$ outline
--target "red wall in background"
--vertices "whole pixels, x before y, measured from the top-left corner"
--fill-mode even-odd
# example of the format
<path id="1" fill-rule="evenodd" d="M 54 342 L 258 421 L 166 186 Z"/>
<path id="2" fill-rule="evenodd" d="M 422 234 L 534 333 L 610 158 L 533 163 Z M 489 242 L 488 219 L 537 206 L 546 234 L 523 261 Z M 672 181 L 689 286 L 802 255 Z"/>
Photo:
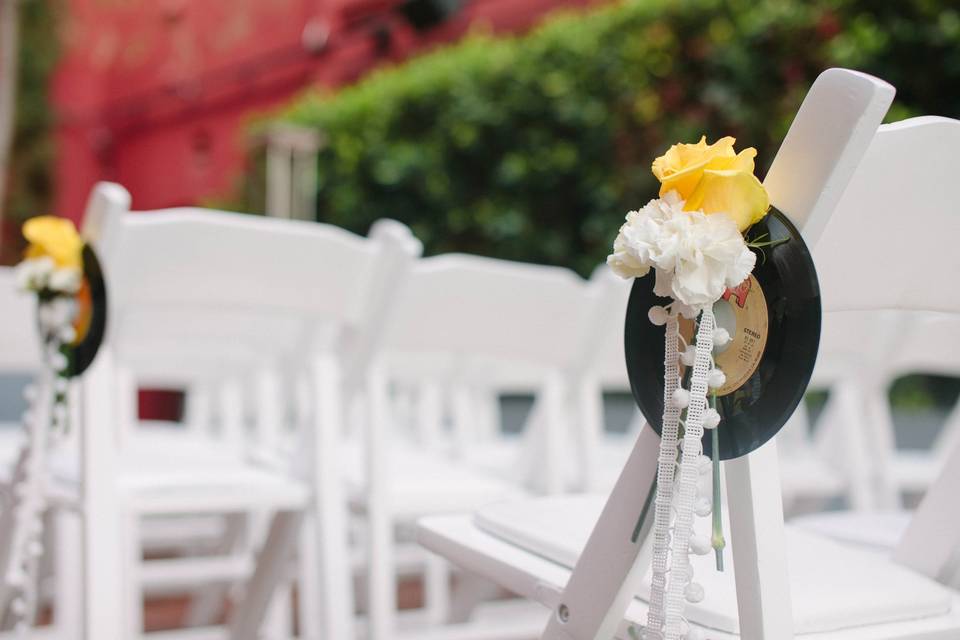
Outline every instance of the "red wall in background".
<path id="1" fill-rule="evenodd" d="M 118 181 L 131 191 L 134 208 L 147 209 L 182 205 L 225 194 L 243 174 L 248 146 L 243 124 L 252 116 L 281 104 L 308 85 L 335 87 L 355 80 L 375 66 L 395 62 L 439 43 L 453 41 L 475 24 L 500 32 L 520 31 L 534 24 L 544 13 L 560 6 L 588 4 L 591 0 L 468 0 L 456 15 L 428 32 L 416 32 L 396 10 L 399 0 L 70 0 L 62 32 L 63 56 L 51 84 L 57 119 L 56 213 L 79 221 L 90 187 L 98 180 Z M 306 34 L 328 32 L 326 48 L 312 53 L 303 43 Z M 388 45 L 377 47 L 377 33 L 390 32 Z"/>

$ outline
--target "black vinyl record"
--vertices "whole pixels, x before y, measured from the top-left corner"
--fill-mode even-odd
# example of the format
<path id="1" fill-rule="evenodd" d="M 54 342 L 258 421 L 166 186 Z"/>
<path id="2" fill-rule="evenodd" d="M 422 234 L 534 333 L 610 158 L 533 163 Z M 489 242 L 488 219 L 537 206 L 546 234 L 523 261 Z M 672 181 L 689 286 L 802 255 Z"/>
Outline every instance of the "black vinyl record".
<path id="1" fill-rule="evenodd" d="M 772 209 L 767 216 L 748 230 L 747 240 L 768 245 L 752 249 L 757 255 L 756 265 L 751 276 L 735 289 L 729 289 L 714 306 L 718 326 L 726 328 L 733 339 L 726 346 L 715 351 L 716 365 L 724 371 L 727 381 L 717 392 L 717 409 L 722 418 L 718 430 L 720 459 L 736 458 L 757 449 L 777 433 L 802 399 L 814 367 L 820 337 L 821 307 L 818 281 L 811 256 L 798 231 L 782 213 Z M 654 278 L 653 272 L 634 281 L 626 314 L 625 339 L 626 363 L 633 396 L 646 419 L 659 435 L 662 426 L 664 375 L 664 327 L 653 325 L 647 317 L 651 306 L 669 304 L 673 300 L 653 294 Z M 681 334 L 690 344 L 694 326 L 693 321 L 681 321 Z M 703 438 L 704 454 L 711 455 L 711 437 L 708 429 Z"/>
<path id="2" fill-rule="evenodd" d="M 71 377 L 82 374 L 94 360 L 105 335 L 107 310 L 107 295 L 105 282 L 99 260 L 90 245 L 85 244 L 82 255 L 84 276 L 80 291 L 74 296 L 78 304 L 78 315 L 75 325 L 77 332 L 77 339 L 68 349 L 69 366 L 67 374 Z"/>

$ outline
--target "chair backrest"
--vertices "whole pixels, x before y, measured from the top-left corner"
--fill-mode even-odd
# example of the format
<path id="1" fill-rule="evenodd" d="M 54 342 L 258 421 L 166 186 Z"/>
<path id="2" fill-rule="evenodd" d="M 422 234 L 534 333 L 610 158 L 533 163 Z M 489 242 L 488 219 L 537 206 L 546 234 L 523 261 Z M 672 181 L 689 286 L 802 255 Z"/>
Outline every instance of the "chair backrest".
<path id="1" fill-rule="evenodd" d="M 14 269 L 9 267 L 0 267 L 0 307 L 3 317 L 3 331 L 0 331 L 0 373 L 33 374 L 40 368 L 40 346 L 36 326 L 36 299 L 34 295 L 20 291 L 17 285 Z"/>
<path id="2" fill-rule="evenodd" d="M 131 213 L 128 194 L 119 185 L 99 184 L 92 195 L 83 232 L 97 249 L 108 281 L 109 313 L 107 343 L 119 368 L 127 367 L 139 375 L 188 383 L 208 377 L 250 375 L 265 367 L 275 368 L 308 361 L 311 353 L 322 351 L 334 352 L 344 365 L 362 356 L 369 342 L 375 340 L 379 321 L 375 312 L 391 299 L 390 285 L 403 277 L 421 247 L 406 227 L 391 221 L 378 221 L 368 239 L 329 225 L 191 208 Z"/>
<path id="3" fill-rule="evenodd" d="M 433 424 L 421 433 L 438 434 L 438 418 L 447 406 L 455 449 L 465 453 L 485 438 L 498 437 L 498 393 L 532 393 L 536 402 L 524 425 L 525 452 L 536 443 L 540 451 L 549 450 L 550 454 L 540 457 L 534 470 L 523 453 L 515 466 L 523 481 L 542 490 L 556 491 L 562 482 L 558 460 L 563 457 L 562 444 L 569 434 L 562 421 L 568 412 L 564 407 L 571 372 L 578 364 L 579 350 L 597 301 L 584 280 L 567 269 L 460 254 L 447 254 L 419 260 L 405 285 L 384 335 L 383 354 L 392 378 L 419 381 L 424 414 Z"/>
<path id="4" fill-rule="evenodd" d="M 960 229 L 960 217 L 945 185 L 956 177 L 953 145 L 960 141 L 960 121 L 928 116 L 881 126 L 838 205 L 836 214 L 826 225 L 813 253 L 820 275 L 824 309 L 823 330 L 815 380 L 822 384 L 841 383 L 847 388 L 836 395 L 836 401 L 848 406 L 829 413 L 817 436 L 821 450 L 837 452 L 837 442 L 860 437 L 872 448 L 870 469 L 844 463 L 855 502 L 867 507 L 898 504 L 899 494 L 889 461 L 894 453 L 893 423 L 886 402 L 887 387 L 895 376 L 911 372 L 955 374 L 960 370 L 960 342 L 949 337 L 959 325 L 960 289 L 948 281 L 960 270 L 960 254 L 951 246 Z M 862 407 L 849 407 L 852 395 L 859 396 Z"/>
<path id="5" fill-rule="evenodd" d="M 112 332 L 127 329 L 133 310 L 171 314 L 179 309 L 208 310 L 215 315 L 201 319 L 200 329 L 214 331 L 217 311 L 230 316 L 244 315 L 282 322 L 295 318 L 346 326 L 361 325 L 369 283 L 375 278 L 378 259 L 382 252 L 378 243 L 330 225 L 192 208 L 183 208 L 128 214 L 112 208 L 102 227 L 102 239 L 95 240 L 109 278 Z M 156 323 L 134 332 L 144 334 L 168 323 L 161 314 Z"/>
<path id="6" fill-rule="evenodd" d="M 910 119 L 881 127 L 838 206 L 838 213 L 824 227 L 822 238 L 815 245 L 813 253 L 821 278 L 821 289 L 825 311 L 859 309 L 882 309 L 929 310 L 956 313 L 960 308 L 960 289 L 950 279 L 960 272 L 960 252 L 956 248 L 956 238 L 960 233 L 960 214 L 947 186 L 957 177 L 955 149 L 960 142 L 960 122 L 950 119 L 930 116 Z"/>
<path id="7" fill-rule="evenodd" d="M 839 274 L 835 278 L 821 277 L 825 309 L 901 310 L 901 321 L 888 346 L 888 354 L 877 354 L 877 361 L 890 360 L 888 371 L 916 369 L 956 373 L 960 352 L 954 332 L 960 324 L 960 288 L 952 282 L 960 271 L 960 254 L 954 244 L 960 232 L 960 212 L 945 186 L 960 177 L 956 162 L 960 133 L 960 121 L 936 117 L 920 117 L 880 127 L 839 206 L 837 215 L 827 224 L 814 255 L 822 272 Z M 952 455 L 941 476 L 929 491 L 893 558 L 931 577 L 947 581 L 955 571 L 960 543 L 960 514 L 954 494 L 960 460 L 960 450 Z M 871 314 L 858 314 L 868 324 Z"/>
<path id="8" fill-rule="evenodd" d="M 580 356 L 583 368 L 588 369 L 596 374 L 604 388 L 611 388 L 621 390 L 630 390 L 623 351 L 624 337 L 624 321 L 630 290 L 632 283 L 615 275 L 607 265 L 600 265 L 592 273 L 589 284 L 597 299 L 591 323 L 586 333 Z"/>
<path id="9" fill-rule="evenodd" d="M 463 359 L 480 358 L 503 359 L 513 362 L 524 362 L 547 367 L 563 368 L 571 365 L 574 355 L 573 346 L 583 330 L 588 311 L 586 282 L 574 273 L 563 268 L 513 262 L 469 255 L 449 254 L 422 259 L 416 264 L 404 288 L 385 333 L 383 349 L 396 353 L 440 353 Z"/>

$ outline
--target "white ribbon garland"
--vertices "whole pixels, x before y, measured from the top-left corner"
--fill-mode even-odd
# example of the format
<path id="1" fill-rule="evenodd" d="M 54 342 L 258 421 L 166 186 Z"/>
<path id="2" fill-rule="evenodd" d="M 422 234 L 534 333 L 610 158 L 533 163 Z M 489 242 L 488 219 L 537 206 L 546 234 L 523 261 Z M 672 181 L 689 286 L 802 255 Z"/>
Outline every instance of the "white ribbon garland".
<path id="1" fill-rule="evenodd" d="M 657 630 L 662 629 L 665 622 L 665 601 L 667 573 L 669 569 L 670 527 L 679 425 L 680 408 L 673 403 L 672 398 L 680 383 L 678 355 L 679 325 L 677 313 L 671 313 L 667 318 L 665 334 L 664 381 L 664 408 L 657 476 L 657 485 L 654 508 L 651 597 L 647 625 L 649 629 Z"/>
<path id="2" fill-rule="evenodd" d="M 692 570 L 689 557 L 698 480 L 710 375 L 713 370 L 713 350 L 715 319 L 712 308 L 708 307 L 701 314 L 696 338 L 695 357 L 691 374 L 682 445 L 677 465 L 681 404 L 677 399 L 677 391 L 681 390 L 679 374 L 679 325 L 676 313 L 669 314 L 666 324 L 664 372 L 664 408 L 658 469 L 653 535 L 652 583 L 646 635 L 672 640 L 695 637 L 684 617 L 685 601 L 702 599 L 702 588 L 692 589 Z M 671 527 L 671 516 L 675 514 L 674 520 Z"/>

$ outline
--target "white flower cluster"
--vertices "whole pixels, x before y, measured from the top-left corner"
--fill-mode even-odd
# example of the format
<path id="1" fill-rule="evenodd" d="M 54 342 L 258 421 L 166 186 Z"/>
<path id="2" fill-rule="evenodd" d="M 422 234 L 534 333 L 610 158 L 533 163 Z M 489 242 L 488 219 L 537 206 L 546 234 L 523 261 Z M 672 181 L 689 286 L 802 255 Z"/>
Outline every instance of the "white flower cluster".
<path id="1" fill-rule="evenodd" d="M 68 344 L 74 341 L 76 337 L 76 332 L 73 326 L 78 310 L 76 301 L 72 298 L 64 296 L 58 296 L 52 299 L 41 302 L 38 306 L 38 324 L 43 334 L 49 336 L 55 336 L 58 342 Z M 59 345 L 54 351 L 59 353 Z"/>
<path id="2" fill-rule="evenodd" d="M 22 290 L 38 292 L 45 289 L 60 293 L 73 295 L 80 289 L 82 278 L 81 270 L 70 267 L 64 267 L 58 268 L 51 257 L 44 256 L 23 260 L 16 268 L 16 276 L 18 285 Z"/>
<path id="3" fill-rule="evenodd" d="M 624 278 L 643 277 L 653 268 L 656 274 L 655 293 L 661 296 L 669 296 L 688 306 L 701 308 L 719 299 L 726 288 L 739 285 L 753 270 L 756 258 L 747 246 L 735 222 L 728 216 L 721 213 L 708 215 L 698 211 L 684 211 L 684 202 L 674 190 L 660 198 L 652 200 L 640 210 L 629 212 L 614 244 L 614 251 L 606 260 L 614 272 Z"/>

